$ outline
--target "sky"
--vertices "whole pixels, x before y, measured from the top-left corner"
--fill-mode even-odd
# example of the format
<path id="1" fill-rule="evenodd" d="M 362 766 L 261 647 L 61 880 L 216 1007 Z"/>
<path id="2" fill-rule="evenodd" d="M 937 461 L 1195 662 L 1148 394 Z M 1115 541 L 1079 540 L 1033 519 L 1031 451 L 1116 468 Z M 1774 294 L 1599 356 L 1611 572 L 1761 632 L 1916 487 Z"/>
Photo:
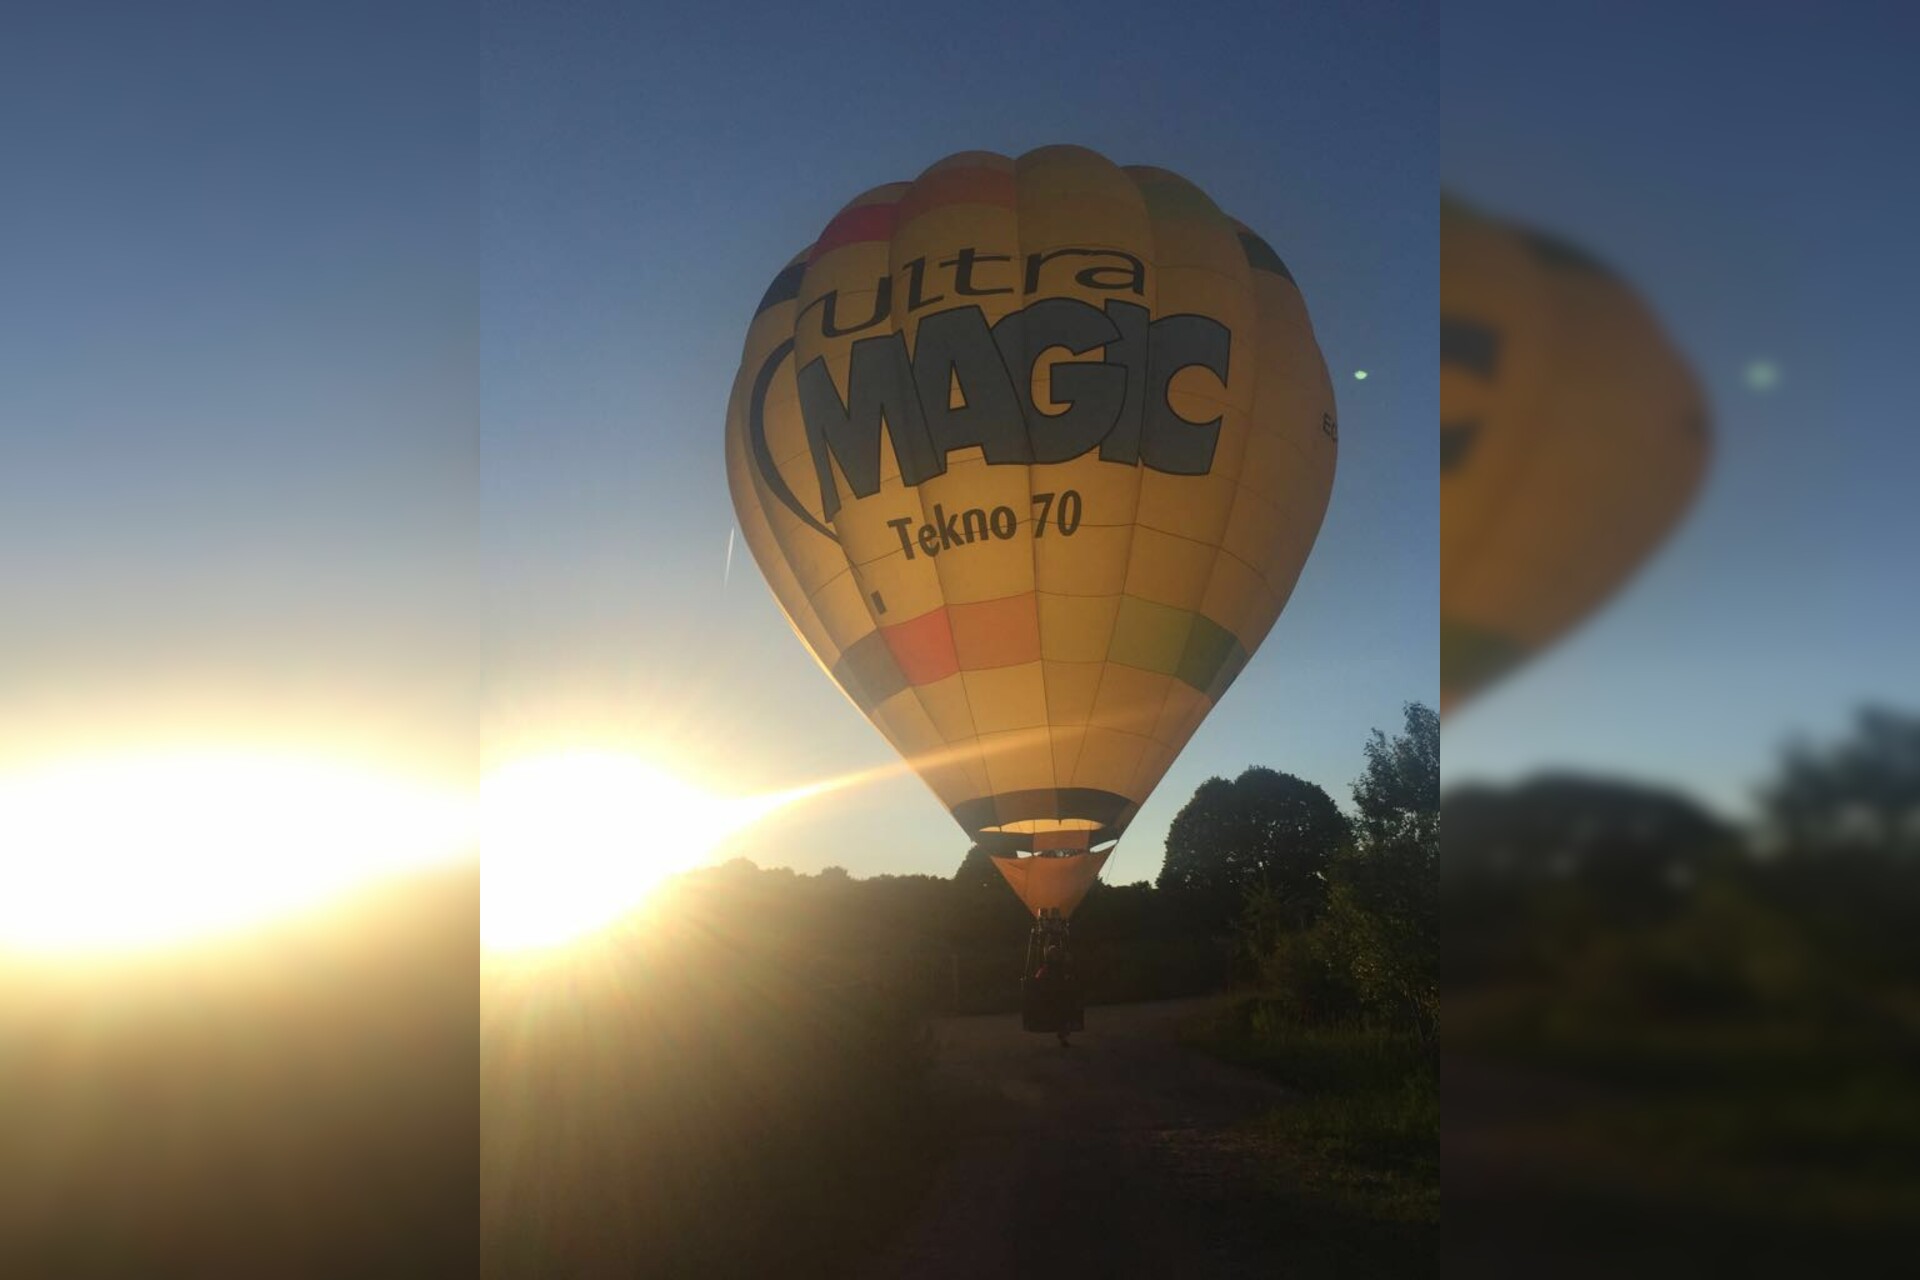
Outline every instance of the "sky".
<path id="1" fill-rule="evenodd" d="M 709 785 L 750 792 L 887 768 L 892 751 L 804 655 L 745 555 L 723 579 L 731 515 L 720 463 L 721 418 L 747 320 L 768 279 L 850 195 L 966 147 L 1013 152 L 1062 140 L 1184 173 L 1276 245 L 1302 285 L 1341 400 L 1342 462 L 1321 539 L 1275 632 L 1137 820 L 1108 874 L 1125 882 L 1155 874 L 1166 823 L 1199 781 L 1258 762 L 1301 774 L 1345 802 L 1367 733 L 1435 691 L 1436 188 L 1563 233 L 1635 281 L 1693 361 L 1713 404 L 1716 457 L 1697 505 L 1663 551 L 1592 621 L 1446 724 L 1449 777 L 1512 777 L 1550 763 L 1670 780 L 1737 811 L 1790 735 L 1832 736 L 1862 700 L 1920 704 L 1912 548 L 1920 545 L 1910 348 L 1920 249 L 1910 232 L 1920 174 L 1898 147 L 1920 112 L 1903 58 L 1917 23 L 1902 5 L 1860 6 L 1841 24 L 1790 6 L 1235 5 L 1176 15 L 1164 6 L 975 6 L 945 18 L 909 6 L 391 5 L 197 3 L 45 6 L 17 16 L 0 51 L 0 152 L 10 189 L 0 226 L 0 765 L 143 743 L 280 744 L 442 779 L 549 747 L 596 745 L 648 754 Z M 951 869 L 965 840 L 915 778 L 894 775 L 808 802 L 750 836 L 761 861 L 872 872 Z M 1756 361 L 1779 371 L 1764 392 L 1748 382 Z"/>
<path id="2" fill-rule="evenodd" d="M 1661 552 L 1601 613 L 1547 654 L 1446 721 L 1446 778 L 1511 779 L 1552 764 L 1678 784 L 1728 814 L 1742 815 L 1793 735 L 1831 741 L 1866 701 L 1920 709 L 1920 581 L 1912 559 L 1920 544 L 1920 432 L 1914 431 L 1914 297 L 1920 286 L 1920 248 L 1912 234 L 1920 172 L 1904 152 L 1920 113 L 1920 88 L 1907 66 L 1920 23 L 1905 6 L 1849 6 L 1846 22 L 1801 6 L 1527 5 L 1473 1 L 1442 6 L 1441 180 L 1474 205 L 1556 231 L 1612 265 L 1647 297 L 1707 388 L 1716 453 L 1697 505 Z M 1778 378 L 1764 391 L 1749 380 L 1755 364 L 1771 364 Z"/>
<path id="3" fill-rule="evenodd" d="M 90 753 L 236 745 L 317 753 L 425 779 L 470 779 L 475 752 L 478 631 L 474 41 L 450 8 L 345 3 L 316 9 L 188 0 L 180 5 L 28 6 L 10 15 L 0 50 L 0 299 L 0 767 Z"/>
<path id="4" fill-rule="evenodd" d="M 469 804 L 478 756 L 479 665 L 475 35 L 457 6 L 89 3 L 11 7 L 0 55 L 0 601 L 0 961 L 19 949 L 68 953 L 175 945 L 297 915 L 372 880 L 473 856 Z"/>
<path id="5" fill-rule="evenodd" d="M 1345 804 L 1370 729 L 1397 729 L 1403 702 L 1437 699 L 1434 448 L 1437 249 L 1434 19 L 1427 5 L 1221 5 L 1194 12 L 1128 2 L 1093 6 L 975 5 L 941 14 L 920 6 L 488 5 L 481 77 L 480 517 L 485 627 L 485 759 L 584 744 L 647 755 L 708 784 L 745 792 L 888 768 L 894 752 L 802 650 L 742 546 L 725 572 L 732 513 L 720 454 L 725 409 L 750 314 L 769 280 L 850 197 L 966 148 L 1012 153 L 1062 141 L 1183 173 L 1274 244 L 1302 287 L 1340 399 L 1342 451 L 1328 518 L 1287 610 L 1239 682 L 1194 738 L 1119 846 L 1106 878 L 1125 883 L 1157 875 L 1168 821 L 1203 779 L 1263 763 L 1315 781 Z M 764 865 L 949 875 L 968 841 L 916 777 L 898 772 L 795 807 L 732 846 Z"/>

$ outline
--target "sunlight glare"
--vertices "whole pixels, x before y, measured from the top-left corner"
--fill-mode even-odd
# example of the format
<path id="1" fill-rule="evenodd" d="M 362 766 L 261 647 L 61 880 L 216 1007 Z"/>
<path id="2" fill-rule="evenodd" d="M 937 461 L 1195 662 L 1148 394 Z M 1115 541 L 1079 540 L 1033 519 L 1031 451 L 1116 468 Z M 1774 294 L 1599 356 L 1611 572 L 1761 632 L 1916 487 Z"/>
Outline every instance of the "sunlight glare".
<path id="1" fill-rule="evenodd" d="M 553 947 L 594 931 L 634 909 L 661 880 L 703 864 L 726 838 L 816 787 L 752 797 L 716 795 L 631 755 L 582 751 L 527 759 L 506 765 L 482 779 L 480 797 L 482 879 L 481 938 L 488 950 L 513 951 Z"/>
<path id="2" fill-rule="evenodd" d="M 135 948 L 176 943 L 254 926 L 315 905 L 386 874 L 453 858 L 472 847 L 467 796 L 354 766 L 271 752 L 217 749 L 133 753 L 19 767 L 0 776 L 0 949 L 46 952 Z"/>

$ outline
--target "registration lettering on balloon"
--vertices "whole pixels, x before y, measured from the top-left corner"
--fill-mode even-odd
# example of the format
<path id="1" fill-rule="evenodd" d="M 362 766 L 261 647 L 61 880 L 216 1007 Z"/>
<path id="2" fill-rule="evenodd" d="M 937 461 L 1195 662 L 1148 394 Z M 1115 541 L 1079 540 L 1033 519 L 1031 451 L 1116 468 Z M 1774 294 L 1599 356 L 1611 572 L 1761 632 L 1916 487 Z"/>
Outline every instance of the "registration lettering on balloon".
<path id="1" fill-rule="evenodd" d="M 1019 528 L 1019 518 L 1010 506 L 996 506 L 990 511 L 977 507 L 949 514 L 938 501 L 933 504 L 931 519 L 909 534 L 918 516 L 904 516 L 885 522 L 896 532 L 907 561 L 915 559 L 915 547 L 928 556 L 988 539 L 1007 540 L 1015 538 Z M 1033 536 L 1044 536 L 1051 518 L 1059 536 L 1071 536 L 1080 528 L 1082 503 L 1080 493 L 1070 490 L 1060 494 L 1057 515 L 1054 493 L 1039 493 L 1032 495 L 1034 505 Z"/>

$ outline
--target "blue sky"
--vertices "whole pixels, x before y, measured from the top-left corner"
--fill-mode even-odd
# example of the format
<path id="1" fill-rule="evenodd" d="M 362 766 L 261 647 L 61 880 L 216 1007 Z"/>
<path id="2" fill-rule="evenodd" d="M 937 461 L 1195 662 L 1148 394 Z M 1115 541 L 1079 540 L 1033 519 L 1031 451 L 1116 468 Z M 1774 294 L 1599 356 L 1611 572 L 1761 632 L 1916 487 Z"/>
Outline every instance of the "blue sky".
<path id="1" fill-rule="evenodd" d="M 1590 625 L 1446 723 L 1445 768 L 1450 779 L 1516 776 L 1550 763 L 1680 783 L 1728 812 L 1742 812 L 1790 734 L 1833 737 L 1863 701 L 1920 707 L 1919 434 L 1914 428 L 1914 299 L 1920 287 L 1920 243 L 1912 236 L 1920 173 L 1910 156 L 1920 91 L 1909 65 L 1920 23 L 1905 6 L 1848 6 L 1845 17 L 1803 6 L 1531 5 L 1472 2 L 1442 6 L 1441 179 L 1477 205 L 1555 230 L 1611 263 L 1638 286 L 1694 363 L 1712 401 L 1717 457 L 1697 506 L 1664 551 Z M 1776 365 L 1778 384 L 1757 392 L 1745 375 L 1756 360 Z"/>
<path id="2" fill-rule="evenodd" d="M 75 4 L 11 11 L 0 50 L 0 154 L 7 194 L 0 222 L 0 763 L 156 743 L 242 742 L 356 756 L 382 766 L 450 778 L 472 773 L 477 650 L 474 33 L 455 8 L 344 3 L 310 8 L 192 1 L 175 6 Z"/>
<path id="3" fill-rule="evenodd" d="M 1435 690 L 1436 187 L 1582 241 L 1637 282 L 1694 360 L 1714 402 L 1718 457 L 1693 516 L 1608 611 L 1446 726 L 1449 773 L 1501 777 L 1556 762 L 1679 781 L 1735 808 L 1790 732 L 1832 733 L 1862 699 L 1920 702 L 1912 370 L 1920 171 L 1907 158 L 1920 91 L 1906 64 L 1917 21 L 1903 5 L 1849 7 L 1844 21 L 1794 5 L 1437 5 L 975 6 L 945 17 L 910 6 L 412 5 L 76 4 L 13 14 L 0 54 L 0 149 L 9 182 L 0 263 L 0 764 L 132 738 L 312 743 L 450 777 L 530 746 L 609 744 L 655 753 L 707 780 L 748 790 L 885 765 L 891 752 L 806 658 L 744 558 L 720 589 L 730 515 L 720 464 L 721 417 L 746 318 L 770 276 L 849 195 L 961 148 L 1021 149 L 1064 140 L 1184 172 L 1277 245 L 1303 286 L 1341 396 L 1343 458 L 1325 530 L 1279 627 L 1122 844 L 1116 879 L 1152 876 L 1167 820 L 1199 780 L 1258 761 L 1303 774 L 1344 800 L 1367 731 Z M 764 860 L 869 871 L 950 869 L 964 839 L 915 779 L 893 778 L 800 811 L 753 850 Z M 1762 395 L 1742 375 L 1762 358 L 1782 377 Z"/>
<path id="4" fill-rule="evenodd" d="M 1233 692 L 1202 728 L 1122 844 L 1107 875 L 1125 882 L 1157 874 L 1168 820 L 1202 779 L 1260 762 L 1311 778 L 1344 803 L 1369 729 L 1397 727 L 1404 700 L 1436 700 L 1436 71 L 1431 7 L 1225 5 L 1192 12 L 1134 3 L 1092 6 L 976 5 L 939 14 L 920 6 L 491 5 L 486 11 L 482 80 L 481 479 L 487 650 L 487 752 L 492 759 L 573 740 L 637 750 L 743 790 L 886 765 L 892 750 L 805 656 L 744 553 L 721 589 L 731 511 L 721 464 L 722 419 L 747 320 L 768 280 L 850 196 L 964 148 L 1016 152 L 1062 140 L 1183 173 L 1274 243 L 1303 287 L 1341 399 L 1342 457 L 1327 523 L 1286 613 Z M 836 795 L 760 831 L 743 849 L 762 862 L 880 872 L 951 872 L 967 841 L 917 779 L 906 775 Z"/>

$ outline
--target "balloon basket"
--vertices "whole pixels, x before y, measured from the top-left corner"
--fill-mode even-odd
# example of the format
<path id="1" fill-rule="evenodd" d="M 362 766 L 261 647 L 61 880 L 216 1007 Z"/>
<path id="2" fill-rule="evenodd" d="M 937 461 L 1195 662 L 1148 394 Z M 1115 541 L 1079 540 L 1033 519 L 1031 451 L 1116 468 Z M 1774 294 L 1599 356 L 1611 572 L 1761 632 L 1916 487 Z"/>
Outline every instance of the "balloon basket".
<path id="1" fill-rule="evenodd" d="M 1084 1007 L 1080 985 L 1072 963 L 1068 922 L 1058 911 L 1043 911 L 1036 919 L 1029 936 L 1026 963 L 1021 981 L 1023 1030 L 1038 1033 L 1064 1033 L 1084 1030 Z"/>

